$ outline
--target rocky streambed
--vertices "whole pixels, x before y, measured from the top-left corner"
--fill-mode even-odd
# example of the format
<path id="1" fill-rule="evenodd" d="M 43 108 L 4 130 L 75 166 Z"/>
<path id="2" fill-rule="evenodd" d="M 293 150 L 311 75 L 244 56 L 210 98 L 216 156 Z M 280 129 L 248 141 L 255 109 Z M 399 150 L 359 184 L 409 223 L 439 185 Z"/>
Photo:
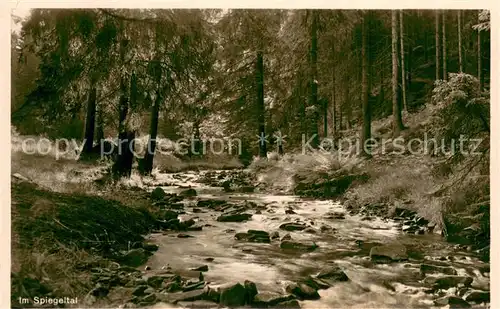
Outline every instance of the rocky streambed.
<path id="1" fill-rule="evenodd" d="M 95 273 L 96 281 L 107 288 L 106 297 L 117 300 L 121 299 L 124 307 L 159 307 L 210 308 L 224 307 L 329 308 L 399 308 L 403 307 L 436 308 L 447 306 L 454 308 L 487 307 L 489 302 L 489 264 L 483 262 L 472 252 L 445 242 L 440 235 L 432 233 L 433 226 L 413 212 L 400 208 L 392 218 L 377 216 L 376 206 L 357 212 L 351 211 L 334 200 L 318 200 L 288 195 L 277 195 L 254 192 L 245 181 L 235 187 L 226 184 L 228 172 L 212 172 L 208 176 L 203 172 L 162 174 L 149 183 L 155 205 L 163 209 L 165 216 L 160 230 L 148 236 L 149 251 L 155 251 L 145 264 L 135 268 L 121 266 Z M 94 297 L 100 298 L 98 291 L 94 290 Z"/>

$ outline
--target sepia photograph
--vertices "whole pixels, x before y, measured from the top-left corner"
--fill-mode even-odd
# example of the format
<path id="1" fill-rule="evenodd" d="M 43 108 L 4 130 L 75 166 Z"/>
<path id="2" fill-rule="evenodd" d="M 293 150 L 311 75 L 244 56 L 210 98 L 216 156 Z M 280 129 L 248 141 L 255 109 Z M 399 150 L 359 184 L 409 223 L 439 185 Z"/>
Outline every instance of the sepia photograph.
<path id="1" fill-rule="evenodd" d="M 111 8 L 36 8 L 11 10 L 10 130 L 11 198 L 10 296 L 11 308 L 435 308 L 490 308 L 490 104 L 491 46 L 489 9 L 353 9 Z"/>

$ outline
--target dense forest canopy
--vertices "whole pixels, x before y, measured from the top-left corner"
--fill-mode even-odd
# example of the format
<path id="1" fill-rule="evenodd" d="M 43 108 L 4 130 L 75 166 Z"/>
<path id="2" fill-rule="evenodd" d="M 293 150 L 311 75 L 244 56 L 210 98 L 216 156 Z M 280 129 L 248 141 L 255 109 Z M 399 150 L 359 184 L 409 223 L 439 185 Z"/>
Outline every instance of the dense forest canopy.
<path id="1" fill-rule="evenodd" d="M 248 155 L 277 150 L 271 145 L 254 143 L 257 136 L 287 136 L 287 148 L 299 145 L 303 136 L 340 137 L 343 131 L 364 123 L 363 138 L 370 138 L 370 120 L 394 114 L 397 129 L 404 129 L 400 113 L 417 111 L 431 98 L 435 80 L 447 79 L 449 72 L 462 72 L 479 77 L 481 91 L 489 90 L 489 12 L 473 10 L 406 10 L 402 11 L 326 10 L 235 10 L 107 9 L 33 9 L 28 17 L 23 20 L 20 33 L 12 33 L 12 122 L 22 134 L 41 134 L 51 137 L 90 138 L 89 150 L 93 141 L 130 131 L 169 138 L 190 137 L 238 136 L 247 144 Z"/>

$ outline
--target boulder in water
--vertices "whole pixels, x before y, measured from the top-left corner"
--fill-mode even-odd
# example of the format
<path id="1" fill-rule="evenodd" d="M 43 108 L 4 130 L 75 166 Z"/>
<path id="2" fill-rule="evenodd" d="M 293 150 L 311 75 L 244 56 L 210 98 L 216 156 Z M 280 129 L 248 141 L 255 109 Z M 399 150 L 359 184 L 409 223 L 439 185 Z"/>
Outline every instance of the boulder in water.
<path id="1" fill-rule="evenodd" d="M 302 223 L 296 223 L 290 222 L 292 223 L 285 223 L 281 225 L 280 226 L 279 228 L 284 230 L 291 231 L 299 231 L 303 230 L 307 228 L 307 225 L 306 225 Z"/>
<path id="2" fill-rule="evenodd" d="M 454 268 L 450 266 L 440 266 L 428 264 L 421 264 L 420 269 L 420 270 L 422 274 L 437 273 L 441 273 L 449 275 L 457 275 L 457 272 Z"/>
<path id="3" fill-rule="evenodd" d="M 255 283 L 251 281 L 245 279 L 244 286 L 246 290 L 246 303 L 249 304 L 251 303 L 254 298 L 258 293 L 257 287 Z"/>
<path id="4" fill-rule="evenodd" d="M 472 285 L 473 279 L 472 277 L 464 276 L 443 276 L 435 279 L 433 287 L 435 289 L 447 289 L 461 285 L 468 287 Z"/>
<path id="5" fill-rule="evenodd" d="M 195 189 L 190 188 L 180 192 L 179 195 L 179 196 L 187 198 L 192 197 L 198 196 L 197 195 L 197 193 Z"/>
<path id="6" fill-rule="evenodd" d="M 200 207 L 215 208 L 228 204 L 225 200 L 200 200 L 197 202 L 197 206 Z"/>
<path id="7" fill-rule="evenodd" d="M 325 268 L 320 271 L 320 272 L 316 277 L 320 279 L 325 279 L 337 281 L 348 281 L 349 279 L 345 273 L 340 267 L 336 266 L 332 266 L 332 267 Z"/>
<path id="8" fill-rule="evenodd" d="M 176 303 L 179 305 L 183 308 L 198 309 L 206 309 L 217 308 L 218 304 L 214 302 L 206 300 L 197 300 L 195 301 L 183 301 Z"/>
<path id="9" fill-rule="evenodd" d="M 471 293 L 466 296 L 465 300 L 468 302 L 479 303 L 490 302 L 490 292 L 488 291 L 472 291 Z"/>
<path id="10" fill-rule="evenodd" d="M 287 286 L 286 289 L 287 292 L 292 294 L 295 295 L 301 299 L 309 300 L 313 300 L 321 298 L 320 297 L 316 289 L 313 288 L 304 283 L 298 282 L 300 283 L 293 283 Z"/>
<path id="11" fill-rule="evenodd" d="M 170 293 L 166 294 L 160 293 L 158 294 L 161 295 L 161 301 L 167 302 L 174 303 L 174 304 L 182 301 L 190 301 L 203 300 L 206 296 L 206 290 L 202 289 L 197 289 L 191 291 L 176 293 Z"/>
<path id="12" fill-rule="evenodd" d="M 193 271 L 206 271 L 204 272 L 208 271 L 209 268 L 208 265 L 204 265 L 191 269 Z"/>
<path id="13" fill-rule="evenodd" d="M 294 300 L 291 300 L 279 303 L 277 305 L 273 306 L 273 308 L 294 309 L 299 309 L 301 308 L 300 305 L 296 299 L 292 299 Z"/>
<path id="14" fill-rule="evenodd" d="M 222 222 L 240 222 L 249 220 L 252 216 L 252 214 L 242 213 L 238 213 L 236 214 L 224 214 L 218 217 L 217 220 L 217 221 Z"/>
<path id="15" fill-rule="evenodd" d="M 398 244 L 392 244 L 390 245 L 385 245 L 372 247 L 370 251 L 370 257 L 372 262 L 379 263 L 387 263 L 401 261 L 408 259 L 408 254 L 405 246 Z"/>
<path id="16" fill-rule="evenodd" d="M 224 306 L 233 307 L 244 306 L 246 302 L 247 296 L 247 292 L 244 286 L 239 283 L 234 284 L 229 284 L 219 287 L 220 297 L 219 303 Z"/>
<path id="17" fill-rule="evenodd" d="M 280 247 L 282 249 L 287 249 L 303 251 L 311 251 L 315 250 L 318 246 L 314 242 L 310 241 L 304 241 L 302 242 L 287 240 L 281 242 Z"/>
<path id="18" fill-rule="evenodd" d="M 284 302 L 290 301 L 295 299 L 295 296 L 291 295 L 283 295 L 275 293 L 269 292 L 260 292 L 253 298 L 252 305 L 255 307 L 259 308 L 263 308 L 272 307 Z"/>
<path id="19" fill-rule="evenodd" d="M 454 309 L 463 308 L 470 308 L 471 306 L 469 303 L 461 298 L 454 296 L 445 296 L 447 297 L 440 298 L 434 301 L 434 304 L 438 306 L 445 306 L 449 305 L 449 307 Z"/>

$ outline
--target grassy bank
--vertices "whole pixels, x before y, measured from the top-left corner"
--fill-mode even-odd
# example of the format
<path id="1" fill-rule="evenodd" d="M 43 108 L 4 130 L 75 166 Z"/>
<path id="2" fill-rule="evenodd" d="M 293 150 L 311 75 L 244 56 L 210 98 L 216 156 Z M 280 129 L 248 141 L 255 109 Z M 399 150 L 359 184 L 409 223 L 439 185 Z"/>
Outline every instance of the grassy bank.
<path id="1" fill-rule="evenodd" d="M 44 155 L 23 153 L 21 146 L 26 137 L 13 134 L 11 156 L 11 198 L 11 238 L 11 298 L 13 307 L 26 307 L 18 303 L 18 297 L 32 298 L 36 297 L 78 297 L 79 301 L 78 306 L 82 306 L 85 299 L 94 286 L 91 269 L 97 267 L 109 267 L 123 262 L 123 253 L 133 248 L 141 248 L 145 235 L 155 228 L 158 209 L 151 206 L 150 195 L 146 192 L 130 186 L 131 181 L 121 181 L 115 184 L 98 182 L 109 168 L 109 163 L 102 161 L 76 161 L 73 151 L 56 160 L 54 150 Z M 52 145 L 46 144 L 42 152 L 46 152 Z"/>

